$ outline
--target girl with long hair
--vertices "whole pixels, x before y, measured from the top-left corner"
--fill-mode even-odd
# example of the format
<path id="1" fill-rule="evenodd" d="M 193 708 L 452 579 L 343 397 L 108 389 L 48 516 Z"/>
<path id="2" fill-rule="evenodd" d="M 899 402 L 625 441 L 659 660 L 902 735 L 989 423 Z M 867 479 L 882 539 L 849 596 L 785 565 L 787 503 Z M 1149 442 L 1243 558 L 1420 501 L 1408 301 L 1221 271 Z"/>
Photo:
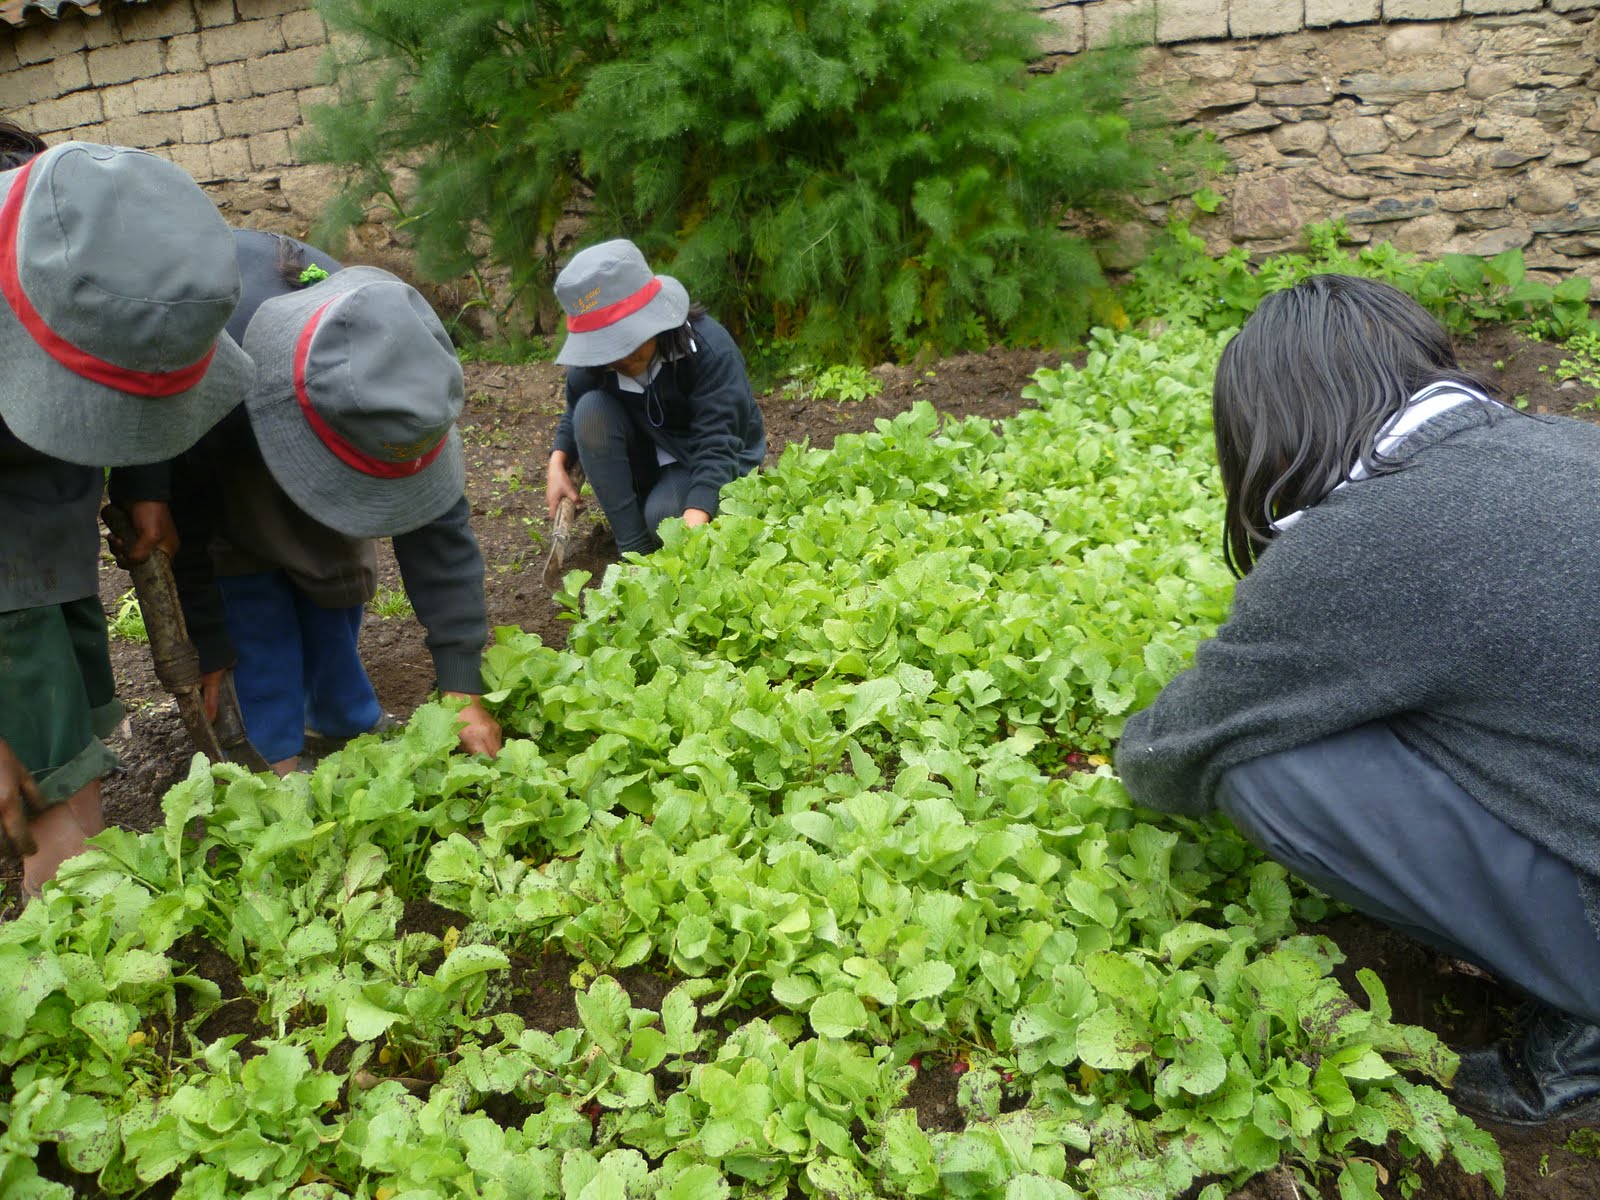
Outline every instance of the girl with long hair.
<path id="1" fill-rule="evenodd" d="M 1576 420 L 1528 417 L 1498 403 L 1456 360 L 1444 330 L 1403 292 L 1371 280 L 1324 274 L 1268 297 L 1223 352 L 1214 387 L 1215 438 L 1226 499 L 1223 554 L 1239 578 L 1231 616 L 1149 708 L 1127 722 L 1116 765 L 1133 799 L 1152 808 L 1198 815 L 1218 808 L 1258 847 L 1319 889 L 1457 958 L 1478 964 L 1534 998 L 1522 1041 L 1467 1051 L 1454 1087 L 1458 1105 L 1498 1121 L 1529 1124 L 1600 1113 L 1600 647 L 1589 628 L 1600 583 L 1600 428 Z"/>

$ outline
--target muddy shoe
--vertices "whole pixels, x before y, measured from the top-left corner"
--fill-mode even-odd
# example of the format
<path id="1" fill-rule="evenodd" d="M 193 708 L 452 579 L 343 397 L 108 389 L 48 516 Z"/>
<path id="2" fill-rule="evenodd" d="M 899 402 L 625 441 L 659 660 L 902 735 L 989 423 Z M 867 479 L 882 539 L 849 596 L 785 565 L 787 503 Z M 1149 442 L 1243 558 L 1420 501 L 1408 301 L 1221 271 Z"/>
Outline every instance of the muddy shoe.
<path id="1" fill-rule="evenodd" d="M 1530 1022 L 1520 1042 L 1497 1044 L 1463 1051 L 1450 1096 L 1457 1107 L 1474 1116 L 1514 1125 L 1531 1125 L 1600 1115 L 1600 1027 L 1552 1008 L 1542 1007 Z"/>
<path id="2" fill-rule="evenodd" d="M 371 733 L 383 733 L 399 728 L 401 723 L 392 713 L 383 712 L 373 725 L 357 734 L 346 736 L 327 735 L 308 726 L 304 730 L 304 744 L 301 757 L 314 762 L 342 748 L 355 737 Z"/>

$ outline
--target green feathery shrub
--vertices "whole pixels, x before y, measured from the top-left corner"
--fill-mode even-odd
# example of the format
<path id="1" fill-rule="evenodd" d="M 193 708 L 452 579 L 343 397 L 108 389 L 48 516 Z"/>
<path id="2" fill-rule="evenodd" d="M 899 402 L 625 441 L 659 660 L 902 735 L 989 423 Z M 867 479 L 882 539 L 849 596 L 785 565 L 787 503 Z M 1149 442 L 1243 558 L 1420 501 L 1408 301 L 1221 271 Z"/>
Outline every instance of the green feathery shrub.
<path id="1" fill-rule="evenodd" d="M 589 211 L 585 240 L 627 235 L 738 332 L 797 341 L 801 350 L 828 361 L 1058 338 L 1082 328 L 1105 293 L 1091 243 L 1059 227 L 1064 216 L 1104 210 L 1183 160 L 1176 135 L 1137 118 L 1128 99 L 1136 64 L 1127 51 L 1084 55 L 1053 73 L 1030 72 L 1044 21 L 1022 0 L 754 0 L 718 4 L 625 0 L 321 0 L 333 28 L 356 36 L 340 72 L 343 102 L 317 112 L 307 156 L 351 168 L 333 224 L 356 222 L 373 194 L 388 195 L 415 245 L 421 271 L 440 279 L 470 272 L 484 259 L 510 269 L 515 291 L 546 289 L 555 271 L 555 224 L 575 202 Z M 395 185 L 397 167 L 412 173 L 404 190 Z"/>

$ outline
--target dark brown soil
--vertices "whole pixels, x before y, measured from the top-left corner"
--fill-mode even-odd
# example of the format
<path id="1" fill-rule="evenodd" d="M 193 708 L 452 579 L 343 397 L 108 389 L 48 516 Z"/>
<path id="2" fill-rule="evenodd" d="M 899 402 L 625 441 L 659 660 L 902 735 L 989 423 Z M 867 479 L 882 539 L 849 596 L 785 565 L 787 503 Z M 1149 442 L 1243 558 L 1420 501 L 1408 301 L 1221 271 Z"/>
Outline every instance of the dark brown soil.
<path id="1" fill-rule="evenodd" d="M 1564 356 L 1560 345 L 1528 340 L 1505 326 L 1484 327 L 1473 339 L 1458 343 L 1458 354 L 1462 365 L 1496 387 L 1498 397 L 1534 414 L 1554 414 L 1596 419 L 1595 392 L 1577 380 L 1560 380 L 1556 372 Z"/>
<path id="2" fill-rule="evenodd" d="M 496 993 L 491 1011 L 509 1012 L 521 1017 L 527 1027 L 549 1033 L 578 1025 L 579 1021 L 572 978 L 578 962 L 560 951 L 551 951 L 536 959 L 515 960 L 506 975 L 506 991 Z"/>
<path id="3" fill-rule="evenodd" d="M 260 1023 L 257 1003 L 247 995 L 238 967 L 224 951 L 199 933 L 191 933 L 175 944 L 169 952 L 171 958 L 185 965 L 189 973 L 217 984 L 221 992 L 221 999 L 193 1029 L 195 1047 L 207 1045 L 220 1038 L 237 1035 L 240 1039 L 234 1049 L 246 1060 L 262 1053 L 255 1040 L 271 1033 Z M 178 992 L 177 1024 L 180 1030 L 196 1016 L 191 993 L 184 988 Z M 190 1053 L 191 1049 L 181 1044 L 180 1034 L 179 1052 Z"/>
<path id="4" fill-rule="evenodd" d="M 415 933 L 427 933 L 442 939 L 450 928 L 464 924 L 465 920 L 461 915 L 424 898 L 413 898 L 405 901 L 401 917 L 396 924 L 396 938 Z"/>
<path id="5" fill-rule="evenodd" d="M 491 624 L 517 625 L 560 647 L 568 631 L 541 580 L 548 524 L 543 505 L 544 463 L 562 401 L 561 370 L 550 364 L 513 365 L 472 364 L 467 367 L 469 402 L 462 420 L 475 531 L 483 548 Z M 1019 393 L 1035 369 L 1059 362 L 1059 355 L 999 350 L 914 368 L 880 367 L 885 390 L 873 400 L 845 405 L 769 394 L 761 399 L 773 459 L 792 441 L 827 448 L 840 433 L 860 431 L 922 399 L 949 415 L 1003 418 L 1026 405 Z M 1425 949 L 1358 917 L 1331 920 L 1324 929 L 1351 957 L 1342 973 L 1355 996 L 1354 968 L 1371 965 L 1386 981 L 1397 1019 L 1426 1026 L 1451 1041 L 1473 1044 L 1501 1032 L 1518 998 L 1486 979 L 1465 973 Z M 187 771 L 192 751 L 171 701 L 160 693 L 145 646 L 118 641 L 112 647 L 120 694 L 132 715 L 113 743 L 128 768 L 106 785 L 108 820 L 139 831 L 160 824 L 160 795 Z M 1510 399 L 1525 398 L 1527 411 L 1587 415 L 1594 397 L 1580 384 L 1561 385 L 1554 372 L 1561 350 L 1493 328 L 1460 347 L 1462 361 Z M 1521 1200 L 1587 1200 L 1600 1195 L 1600 1162 L 1564 1148 L 1571 1125 L 1531 1131 L 1494 1129 L 1506 1156 L 1509 1196 Z M 403 717 L 425 699 L 433 676 L 421 629 L 413 617 L 370 617 L 362 635 L 362 652 L 384 708 Z M 558 952 L 516 964 L 508 989 L 495 1006 L 520 1014 L 533 1027 L 552 1031 L 577 1022 L 571 982 L 575 961 Z M 938 1065 L 920 1072 L 908 1099 L 930 1130 L 960 1127 L 956 1077 Z M 1422 1170 L 1419 1195 L 1432 1200 L 1487 1200 L 1488 1185 L 1447 1167 Z M 584 541 L 568 565 L 599 576 L 616 555 L 614 544 L 592 517 L 581 517 Z M 204 1036 L 255 1032 L 252 1002 L 236 998 L 204 1021 Z M 207 942 L 193 947 L 199 972 L 219 982 L 229 997 L 243 997 L 236 969 Z M 407 909 L 402 931 L 442 932 L 460 919 L 447 911 L 415 900 Z M 623 979 L 636 1005 L 657 1008 L 671 981 L 641 970 Z M 1276 1200 L 1305 1194 L 1282 1172 L 1258 1180 L 1237 1194 L 1240 1200 Z M 107 564 L 101 593 L 110 613 L 129 584 L 125 573 Z M 1399 1167 L 1392 1159 L 1385 1197 L 1401 1196 Z M 14 895 L 19 870 L 0 863 L 0 882 Z M 398 573 L 391 558 L 383 559 L 384 587 L 399 589 Z"/>
<path id="6" fill-rule="evenodd" d="M 919 1127 L 930 1132 L 952 1131 L 961 1129 L 965 1122 L 965 1117 L 958 1105 L 960 1076 L 951 1070 L 949 1064 L 925 1057 L 916 1063 L 917 1073 L 908 1090 L 905 1103 L 916 1111 Z"/>

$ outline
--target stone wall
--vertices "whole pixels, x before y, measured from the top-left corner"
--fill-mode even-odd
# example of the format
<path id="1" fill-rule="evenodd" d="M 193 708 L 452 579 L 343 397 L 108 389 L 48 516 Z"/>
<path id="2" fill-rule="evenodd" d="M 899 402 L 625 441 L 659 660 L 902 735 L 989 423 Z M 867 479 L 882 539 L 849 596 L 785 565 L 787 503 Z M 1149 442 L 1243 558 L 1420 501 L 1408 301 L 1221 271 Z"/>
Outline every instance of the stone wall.
<path id="1" fill-rule="evenodd" d="M 1152 42 L 1146 77 L 1184 118 L 1214 132 L 1234 164 L 1215 188 L 1226 198 L 1218 214 L 1195 216 L 1194 226 L 1217 250 L 1235 241 L 1263 253 L 1292 246 L 1305 222 L 1341 218 L 1361 240 L 1384 239 L 1425 254 L 1455 249 L 1486 254 L 1519 245 L 1538 268 L 1600 275 L 1600 19 L 1600 0 L 1035 0 L 1050 23 L 1047 54 L 1064 57 L 1128 34 Z M 58 21 L 34 17 L 21 29 L 0 24 L 0 112 L 58 141 L 70 136 L 142 146 L 168 155 L 204 183 L 235 222 L 305 234 L 332 188 L 330 169 L 297 165 L 294 144 L 308 106 L 333 99 L 324 74 L 329 36 L 307 0 L 161 0 L 128 5 L 108 2 L 103 17 L 66 10 Z M 1168 205 L 1150 207 L 1153 228 L 1169 215 Z"/>
<path id="2" fill-rule="evenodd" d="M 1067 55 L 1130 35 L 1141 44 L 1171 44 L 1205 40 L 1262 38 L 1332 27 L 1545 11 L 1563 13 L 1600 7 L 1600 0 L 1034 0 L 1054 28 L 1048 52 Z"/>
<path id="3" fill-rule="evenodd" d="M 64 8 L 58 21 L 36 14 L 20 29 L 0 24 L 0 113 L 39 133 L 51 144 L 74 137 L 146 148 L 171 158 L 209 188 L 232 222 L 304 234 L 331 192 L 331 169 L 297 164 L 292 141 L 303 127 L 308 106 L 333 100 L 324 67 L 330 40 L 321 20 L 305 0 L 153 0 L 138 4 L 107 3 L 99 17 Z"/>
<path id="4" fill-rule="evenodd" d="M 1379 239 L 1428 255 L 1449 251 L 1489 254 L 1519 246 L 1536 269 L 1600 275 L 1600 41 L 1599 0 L 1091 0 L 1045 9 L 1061 36 L 1058 54 L 1105 42 L 1119 26 L 1155 40 L 1146 76 L 1182 116 L 1214 132 L 1234 164 L 1216 188 L 1226 199 L 1216 216 L 1197 215 L 1193 225 L 1216 250 L 1237 242 L 1263 253 L 1291 247 L 1306 222 L 1341 218 L 1359 241 Z M 1149 211 L 1158 220 L 1168 214 L 1159 204 Z"/>

